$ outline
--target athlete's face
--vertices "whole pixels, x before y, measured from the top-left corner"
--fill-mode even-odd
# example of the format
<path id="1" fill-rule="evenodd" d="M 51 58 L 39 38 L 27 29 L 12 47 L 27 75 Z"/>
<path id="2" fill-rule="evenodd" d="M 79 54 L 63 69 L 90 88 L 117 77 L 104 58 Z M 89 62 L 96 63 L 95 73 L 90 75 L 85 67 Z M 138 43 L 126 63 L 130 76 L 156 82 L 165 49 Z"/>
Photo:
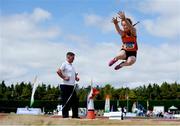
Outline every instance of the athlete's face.
<path id="1" fill-rule="evenodd" d="M 70 63 L 73 63 L 75 56 L 68 55 L 67 57 L 67 61 Z"/>
<path id="2" fill-rule="evenodd" d="M 125 32 L 128 32 L 129 30 L 129 29 L 125 21 L 122 21 L 121 24 Z"/>

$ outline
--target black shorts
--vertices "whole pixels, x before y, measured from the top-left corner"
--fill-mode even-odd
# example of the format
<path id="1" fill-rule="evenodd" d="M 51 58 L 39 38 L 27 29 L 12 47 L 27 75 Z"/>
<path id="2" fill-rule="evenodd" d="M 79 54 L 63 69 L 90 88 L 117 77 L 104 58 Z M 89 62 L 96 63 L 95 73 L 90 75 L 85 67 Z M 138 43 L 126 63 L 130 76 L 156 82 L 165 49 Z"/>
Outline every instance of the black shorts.
<path id="1" fill-rule="evenodd" d="M 133 56 L 137 57 L 137 51 L 127 51 L 123 49 L 120 50 L 124 50 L 126 54 L 126 56 L 125 60 L 129 59 L 128 58 L 128 57 Z"/>

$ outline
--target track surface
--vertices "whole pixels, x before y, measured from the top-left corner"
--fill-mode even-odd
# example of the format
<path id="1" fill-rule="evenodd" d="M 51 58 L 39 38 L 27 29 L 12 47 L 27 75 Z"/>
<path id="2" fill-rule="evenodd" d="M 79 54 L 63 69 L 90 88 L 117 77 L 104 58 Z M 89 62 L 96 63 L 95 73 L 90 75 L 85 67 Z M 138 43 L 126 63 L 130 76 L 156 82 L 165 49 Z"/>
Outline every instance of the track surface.
<path id="1" fill-rule="evenodd" d="M 99 126 L 117 126 L 121 125 L 126 126 L 169 126 L 173 125 L 180 126 L 180 120 L 171 119 L 134 119 L 116 120 L 110 120 L 106 118 L 97 118 L 93 120 L 85 119 L 70 119 L 72 118 L 64 119 L 63 118 L 56 116 L 47 116 L 43 115 L 41 116 L 25 115 L 7 114 L 0 114 L 0 126 L 6 126 L 10 125 L 17 126 L 24 126 L 22 125 L 31 126 L 41 126 L 41 125 L 45 126 L 49 125 L 50 126 L 90 126 L 94 125 Z"/>

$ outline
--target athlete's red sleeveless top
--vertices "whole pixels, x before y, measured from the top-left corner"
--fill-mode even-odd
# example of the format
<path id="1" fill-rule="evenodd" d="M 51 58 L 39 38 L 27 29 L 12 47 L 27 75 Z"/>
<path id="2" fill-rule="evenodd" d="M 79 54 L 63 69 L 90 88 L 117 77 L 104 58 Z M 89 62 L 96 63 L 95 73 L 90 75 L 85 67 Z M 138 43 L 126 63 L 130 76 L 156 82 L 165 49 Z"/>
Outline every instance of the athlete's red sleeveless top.
<path id="1" fill-rule="evenodd" d="M 122 44 L 122 49 L 123 49 L 127 51 L 137 51 L 138 49 L 137 40 L 136 42 L 137 38 L 136 36 L 129 36 L 126 34 L 121 37 L 122 38 L 123 46 Z"/>

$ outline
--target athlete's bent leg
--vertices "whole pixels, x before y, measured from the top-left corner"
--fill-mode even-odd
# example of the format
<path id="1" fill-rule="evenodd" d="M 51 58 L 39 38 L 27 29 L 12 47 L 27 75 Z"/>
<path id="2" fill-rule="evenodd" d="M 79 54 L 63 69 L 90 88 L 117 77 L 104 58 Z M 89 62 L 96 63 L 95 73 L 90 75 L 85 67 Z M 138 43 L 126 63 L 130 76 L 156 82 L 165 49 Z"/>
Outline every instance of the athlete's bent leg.
<path id="1" fill-rule="evenodd" d="M 123 50 L 121 50 L 117 56 L 109 62 L 109 66 L 111 66 L 119 60 L 122 59 L 122 60 L 126 58 L 126 52 Z"/>
<path id="2" fill-rule="evenodd" d="M 128 58 L 124 63 L 124 61 L 119 64 L 115 67 L 115 70 L 118 70 L 124 66 L 130 66 L 136 62 L 136 57 L 135 56 L 132 56 L 128 57 Z"/>

